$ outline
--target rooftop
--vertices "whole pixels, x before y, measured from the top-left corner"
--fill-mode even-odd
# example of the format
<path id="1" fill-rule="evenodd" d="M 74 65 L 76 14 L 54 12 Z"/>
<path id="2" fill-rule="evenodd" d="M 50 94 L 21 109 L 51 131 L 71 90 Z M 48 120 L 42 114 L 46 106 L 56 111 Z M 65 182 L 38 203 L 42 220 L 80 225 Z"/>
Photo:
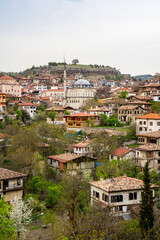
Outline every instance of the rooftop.
<path id="1" fill-rule="evenodd" d="M 65 116 L 68 117 L 87 117 L 91 116 L 98 117 L 97 115 L 84 113 L 85 112 L 81 112 L 73 114 L 72 114 Z"/>
<path id="2" fill-rule="evenodd" d="M 124 105 L 126 106 L 121 106 L 117 109 L 120 110 L 132 110 L 140 106 L 136 105 Z"/>
<path id="3" fill-rule="evenodd" d="M 4 168 L 0 168 L 0 180 L 11 179 L 22 177 L 26 177 L 28 175 L 24 174 L 10 170 Z"/>
<path id="4" fill-rule="evenodd" d="M 138 179 L 124 176 L 120 176 L 122 177 L 113 178 L 105 180 L 97 181 L 90 182 L 90 185 L 97 187 L 103 190 L 108 192 L 125 191 L 131 190 L 142 189 L 144 185 L 143 181 Z M 151 188 L 155 188 L 160 186 L 153 185 L 152 183 Z"/>
<path id="5" fill-rule="evenodd" d="M 153 132 L 145 133 L 141 134 L 137 134 L 137 136 L 148 137 L 156 138 L 160 138 L 160 131 L 155 131 Z"/>
<path id="6" fill-rule="evenodd" d="M 152 143 L 148 143 L 150 144 L 141 145 L 137 147 L 134 147 L 135 150 L 146 151 L 160 151 L 160 145 L 154 144 Z"/>
<path id="7" fill-rule="evenodd" d="M 110 154 L 114 156 L 122 157 L 131 151 L 132 151 L 134 150 L 130 148 L 120 147 L 118 148 L 117 148 L 111 151 Z"/>
<path id="8" fill-rule="evenodd" d="M 0 80 L 15 80 L 15 79 L 7 75 L 5 76 L 0 77 Z"/>
<path id="9" fill-rule="evenodd" d="M 74 160 L 75 159 L 77 159 L 81 157 L 81 155 L 79 155 L 71 153 L 64 153 L 64 154 L 49 156 L 48 157 L 48 158 L 56 160 L 63 163 Z"/>
<path id="10" fill-rule="evenodd" d="M 73 144 L 72 147 L 76 147 L 81 148 L 88 146 L 90 143 L 91 145 L 91 140 L 89 139 L 85 140 L 87 141 L 83 141 L 76 144 Z"/>
<path id="11" fill-rule="evenodd" d="M 160 119 L 160 115 L 156 113 L 151 113 L 144 115 L 143 115 L 135 118 L 140 119 L 156 119 L 154 120 L 159 119 Z"/>

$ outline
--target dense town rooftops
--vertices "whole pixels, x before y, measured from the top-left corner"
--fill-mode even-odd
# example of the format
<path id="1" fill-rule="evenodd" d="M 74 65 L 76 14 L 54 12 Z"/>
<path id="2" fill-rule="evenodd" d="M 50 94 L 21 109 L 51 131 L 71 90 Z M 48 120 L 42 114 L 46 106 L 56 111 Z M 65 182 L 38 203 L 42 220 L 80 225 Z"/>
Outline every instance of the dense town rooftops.
<path id="1" fill-rule="evenodd" d="M 28 175 L 24 174 L 10 170 L 2 168 L 0 168 L 0 180 L 11 179 L 23 177 L 26 177 Z"/>
<path id="2" fill-rule="evenodd" d="M 115 156 L 122 157 L 131 151 L 132 151 L 134 150 L 130 148 L 120 147 L 118 148 L 117 148 L 111 151 L 110 154 Z"/>
<path id="3" fill-rule="evenodd" d="M 63 163 L 74 160 L 74 159 L 78 159 L 78 158 L 82 157 L 82 155 L 78 155 L 73 153 L 64 153 L 64 154 L 49 156 L 47 157 L 54 160 L 56 160 Z"/>
<path id="4" fill-rule="evenodd" d="M 154 120 L 159 119 L 160 119 L 160 115 L 155 113 L 151 113 L 144 115 L 143 115 L 135 118 L 138 119 L 156 119 Z"/>
<path id="5" fill-rule="evenodd" d="M 125 191 L 133 190 L 137 190 L 137 189 L 141 190 L 142 189 L 144 185 L 143 181 L 138 179 L 124 176 L 120 176 L 122 177 L 113 178 L 104 180 L 96 181 L 94 181 L 90 182 L 90 185 L 94 186 L 103 190 L 107 192 Z M 153 185 L 152 183 L 151 188 L 156 188 L 160 187 L 157 185 Z"/>

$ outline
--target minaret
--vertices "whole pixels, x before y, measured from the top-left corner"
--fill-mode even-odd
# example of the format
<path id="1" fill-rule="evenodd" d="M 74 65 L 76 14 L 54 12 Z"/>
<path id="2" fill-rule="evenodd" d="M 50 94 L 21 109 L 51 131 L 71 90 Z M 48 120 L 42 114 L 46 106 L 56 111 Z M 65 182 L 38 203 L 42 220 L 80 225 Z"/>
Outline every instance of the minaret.
<path id="1" fill-rule="evenodd" d="M 64 105 L 66 105 L 66 63 L 64 58 L 64 78 L 63 76 L 64 82 Z"/>

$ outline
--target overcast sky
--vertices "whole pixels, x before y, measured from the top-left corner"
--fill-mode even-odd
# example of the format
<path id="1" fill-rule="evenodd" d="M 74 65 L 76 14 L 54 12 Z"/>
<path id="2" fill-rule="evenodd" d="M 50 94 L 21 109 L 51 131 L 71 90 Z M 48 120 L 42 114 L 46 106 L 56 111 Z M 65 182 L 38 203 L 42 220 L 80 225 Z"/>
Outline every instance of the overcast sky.
<path id="1" fill-rule="evenodd" d="M 33 65 L 37 66 L 44 65 L 51 61 L 62 61 L 65 54 L 66 62 L 71 63 L 74 58 L 78 58 L 81 64 L 102 64 L 112 66 L 124 73 L 130 73 L 131 75 L 142 74 L 153 74 L 160 71 L 160 0 L 0 0 L 0 71 L 20 71 L 30 67 Z"/>

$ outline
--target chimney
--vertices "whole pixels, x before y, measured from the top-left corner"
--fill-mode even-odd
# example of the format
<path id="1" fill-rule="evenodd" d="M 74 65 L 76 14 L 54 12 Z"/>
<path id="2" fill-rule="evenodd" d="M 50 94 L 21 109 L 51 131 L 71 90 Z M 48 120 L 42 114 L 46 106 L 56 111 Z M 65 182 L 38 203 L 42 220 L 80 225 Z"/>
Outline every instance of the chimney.
<path id="1" fill-rule="evenodd" d="M 100 179 L 101 182 L 103 180 L 103 176 L 101 176 Z"/>

